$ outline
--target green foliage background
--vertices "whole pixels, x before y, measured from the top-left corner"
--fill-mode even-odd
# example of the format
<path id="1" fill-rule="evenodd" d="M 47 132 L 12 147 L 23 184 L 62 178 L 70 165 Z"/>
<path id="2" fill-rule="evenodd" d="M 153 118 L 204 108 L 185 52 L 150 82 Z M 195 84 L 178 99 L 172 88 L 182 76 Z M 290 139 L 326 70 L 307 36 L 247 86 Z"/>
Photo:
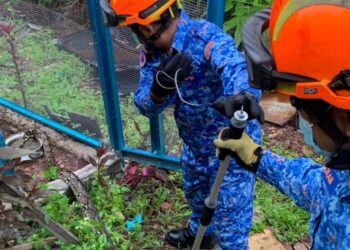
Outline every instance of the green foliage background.
<path id="1" fill-rule="evenodd" d="M 237 46 L 241 43 L 241 31 L 244 24 L 251 15 L 263 9 L 271 6 L 273 0 L 226 0 L 224 30 L 229 33 L 235 38 Z"/>

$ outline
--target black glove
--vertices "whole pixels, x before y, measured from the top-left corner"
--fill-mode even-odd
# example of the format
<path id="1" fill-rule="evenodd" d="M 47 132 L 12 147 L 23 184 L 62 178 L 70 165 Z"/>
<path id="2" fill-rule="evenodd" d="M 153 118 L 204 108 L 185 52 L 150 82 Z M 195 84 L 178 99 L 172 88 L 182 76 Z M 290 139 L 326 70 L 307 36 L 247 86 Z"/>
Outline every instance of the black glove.
<path id="1" fill-rule="evenodd" d="M 174 55 L 171 59 L 163 60 L 158 68 L 150 91 L 155 96 L 161 98 L 168 96 L 175 88 L 175 75 L 177 71 L 177 84 L 180 85 L 191 73 L 193 68 L 191 64 L 192 62 L 191 58 L 187 55 L 183 53 Z"/>
<path id="2" fill-rule="evenodd" d="M 239 110 L 243 107 L 244 111 L 248 113 L 249 120 L 256 119 L 261 123 L 265 122 L 264 121 L 264 114 L 263 110 L 259 104 L 258 103 L 255 96 L 252 94 L 247 92 L 243 92 L 236 95 L 227 97 L 222 103 L 222 101 L 218 101 L 213 104 L 214 108 L 218 111 L 225 116 L 229 118 L 233 117 L 235 111 Z"/>

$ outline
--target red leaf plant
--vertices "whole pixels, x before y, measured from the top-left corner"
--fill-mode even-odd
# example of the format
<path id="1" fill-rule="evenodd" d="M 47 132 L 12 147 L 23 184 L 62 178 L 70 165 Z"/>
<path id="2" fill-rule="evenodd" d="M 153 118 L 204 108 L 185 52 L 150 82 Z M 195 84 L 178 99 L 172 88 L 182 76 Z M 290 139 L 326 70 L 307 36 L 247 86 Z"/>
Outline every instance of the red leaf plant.
<path id="1" fill-rule="evenodd" d="M 139 164 L 135 162 L 132 162 L 126 167 L 125 172 L 125 176 L 121 179 L 120 184 L 123 185 L 127 186 L 131 188 L 135 188 L 139 182 L 143 179 L 148 178 L 152 178 L 157 180 L 161 182 L 161 183 L 165 183 L 167 179 L 167 175 L 166 171 L 163 170 L 155 167 L 150 167 L 152 166 L 142 168 Z"/>

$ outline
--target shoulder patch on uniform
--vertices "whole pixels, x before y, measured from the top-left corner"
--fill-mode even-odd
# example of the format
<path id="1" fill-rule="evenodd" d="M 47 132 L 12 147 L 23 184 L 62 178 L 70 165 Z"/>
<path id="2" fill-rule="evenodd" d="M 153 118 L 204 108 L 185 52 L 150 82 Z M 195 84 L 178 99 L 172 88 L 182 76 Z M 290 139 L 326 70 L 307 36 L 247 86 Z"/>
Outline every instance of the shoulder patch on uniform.
<path id="1" fill-rule="evenodd" d="M 143 50 L 140 54 L 140 60 L 139 64 L 140 62 L 140 67 L 143 67 L 145 65 L 146 61 L 146 55 L 144 51 Z"/>
<path id="2" fill-rule="evenodd" d="M 210 41 L 206 46 L 204 52 L 205 59 L 208 61 L 210 60 L 210 51 L 212 47 L 213 47 L 215 43 L 212 41 Z"/>

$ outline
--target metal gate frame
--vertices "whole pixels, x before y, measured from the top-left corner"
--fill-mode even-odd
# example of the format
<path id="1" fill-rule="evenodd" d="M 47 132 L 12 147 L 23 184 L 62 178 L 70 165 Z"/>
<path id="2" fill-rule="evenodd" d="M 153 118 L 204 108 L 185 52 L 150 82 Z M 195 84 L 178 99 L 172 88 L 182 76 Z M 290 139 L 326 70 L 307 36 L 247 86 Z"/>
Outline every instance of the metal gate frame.
<path id="1" fill-rule="evenodd" d="M 95 45 L 96 54 L 104 104 L 106 121 L 107 122 L 111 147 L 115 150 L 119 152 L 122 158 L 126 157 L 136 161 L 175 171 L 181 171 L 181 166 L 180 159 L 172 156 L 166 155 L 165 150 L 165 141 L 163 121 L 163 114 L 158 115 L 150 118 L 151 144 L 151 152 L 132 148 L 126 147 L 124 139 L 121 113 L 119 104 L 117 76 L 115 70 L 115 65 L 109 28 L 105 26 L 101 10 L 99 4 L 99 0 L 88 0 L 88 6 L 89 14 Z M 7 100 L 0 97 L 0 105 L 10 109 L 22 115 L 69 136 L 94 148 L 98 148 L 103 145 L 100 141 L 58 123 Z M 225 0 L 208 0 L 207 11 L 207 20 L 221 27 L 223 26 L 225 9 Z"/>
<path id="2" fill-rule="evenodd" d="M 110 141 L 113 148 L 120 151 L 122 156 L 138 161 L 164 168 L 177 171 L 181 170 L 181 164 L 179 158 L 166 155 L 165 150 L 163 115 L 161 114 L 150 118 L 151 144 L 152 151 L 150 152 L 126 147 L 124 141 L 121 114 L 119 107 L 118 88 L 117 79 L 115 73 L 115 65 L 112 51 L 112 47 L 109 30 L 104 24 L 98 0 L 88 0 L 89 14 L 91 23 L 91 27 L 94 35 L 97 58 L 102 90 L 103 94 L 107 122 L 109 130 Z M 225 0 L 209 0 L 207 8 L 208 10 L 208 21 L 212 22 L 222 27 L 224 22 Z"/>

